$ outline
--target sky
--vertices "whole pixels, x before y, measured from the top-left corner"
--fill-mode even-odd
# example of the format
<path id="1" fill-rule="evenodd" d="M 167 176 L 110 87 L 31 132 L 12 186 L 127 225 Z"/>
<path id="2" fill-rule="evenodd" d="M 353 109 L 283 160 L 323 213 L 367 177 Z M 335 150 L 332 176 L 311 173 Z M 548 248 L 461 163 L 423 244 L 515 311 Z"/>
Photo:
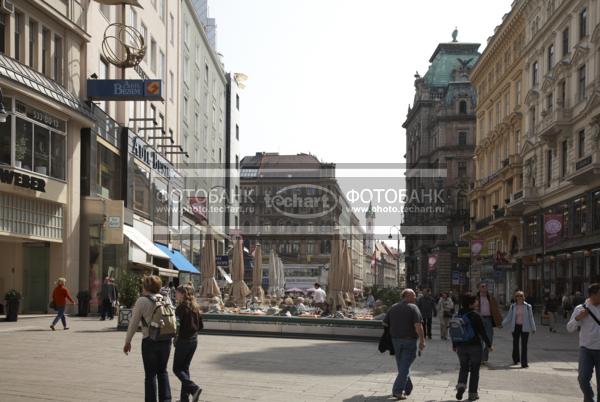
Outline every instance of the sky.
<path id="1" fill-rule="evenodd" d="M 341 163 L 404 163 L 406 145 L 403 123 L 414 96 L 414 76 L 417 71 L 423 76 L 427 71 L 430 58 L 439 42 L 451 42 L 453 30 L 458 27 L 458 42 L 481 43 L 481 52 L 495 28 L 510 9 L 511 0 L 421 0 L 209 0 L 209 15 L 217 20 L 217 49 L 223 55 L 226 71 L 245 73 L 249 77 L 241 96 L 241 118 L 240 131 L 241 157 L 264 151 L 286 154 L 311 153 L 324 162 L 338 163 L 338 177 Z M 400 220 L 396 214 L 390 221 L 378 214 L 376 222 L 384 233 L 396 232 L 390 228 Z M 364 226 L 364 215 L 357 213 Z"/>
<path id="2" fill-rule="evenodd" d="M 321 161 L 339 163 L 402 162 L 405 151 L 405 137 L 402 125 L 414 96 L 414 75 L 417 70 L 423 76 L 429 65 L 428 61 L 439 42 L 450 42 L 453 29 L 459 27 L 458 41 L 481 43 L 481 51 L 513 0 L 431 0 L 427 1 L 377 0 L 209 0 L 209 13 L 217 22 L 217 48 L 224 56 L 227 71 L 245 73 L 249 78 L 242 94 L 240 136 L 242 156 L 264 151 L 294 154 L 302 152 L 315 154 Z"/>

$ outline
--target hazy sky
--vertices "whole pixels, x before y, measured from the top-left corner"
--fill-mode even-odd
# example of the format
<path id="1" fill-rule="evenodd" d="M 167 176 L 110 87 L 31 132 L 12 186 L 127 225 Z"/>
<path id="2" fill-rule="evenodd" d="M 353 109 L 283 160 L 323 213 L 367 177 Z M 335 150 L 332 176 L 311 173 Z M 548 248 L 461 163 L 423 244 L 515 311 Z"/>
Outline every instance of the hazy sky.
<path id="1" fill-rule="evenodd" d="M 404 131 L 401 126 L 414 95 L 414 75 L 416 70 L 422 75 L 427 71 L 428 61 L 439 42 L 449 42 L 455 25 L 459 30 L 458 41 L 482 43 L 481 50 L 504 14 L 509 11 L 512 0 L 431 0 L 427 1 L 375 0 L 209 0 L 210 13 L 218 22 L 217 44 L 219 52 L 223 54 L 227 71 L 247 73 L 249 80 L 242 96 L 241 155 L 251 155 L 258 151 L 276 151 L 283 153 L 311 152 L 326 162 L 402 162 L 405 151 Z"/>

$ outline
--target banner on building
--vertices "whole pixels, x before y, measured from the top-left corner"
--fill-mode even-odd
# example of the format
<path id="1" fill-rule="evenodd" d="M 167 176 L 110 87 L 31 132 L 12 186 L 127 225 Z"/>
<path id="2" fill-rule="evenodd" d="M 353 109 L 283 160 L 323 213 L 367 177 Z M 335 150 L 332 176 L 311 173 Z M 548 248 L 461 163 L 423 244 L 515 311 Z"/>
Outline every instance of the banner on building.
<path id="1" fill-rule="evenodd" d="M 139 79 L 87 79 L 87 94 L 89 99 L 96 100 L 119 100 L 123 101 L 144 100 L 155 100 L 160 101 L 164 100 L 162 96 L 162 80 L 158 79 L 151 79 L 147 80 Z"/>
<path id="2" fill-rule="evenodd" d="M 438 260 L 438 256 L 437 254 L 433 254 L 428 257 L 428 260 L 429 272 L 435 271 Z"/>
<path id="3" fill-rule="evenodd" d="M 544 243 L 546 248 L 553 247 L 557 245 L 560 241 L 562 236 L 563 222 L 563 214 L 544 214 Z"/>
<path id="4" fill-rule="evenodd" d="M 458 247 L 458 258 L 470 258 L 471 256 L 471 251 L 470 247 Z"/>
<path id="5" fill-rule="evenodd" d="M 470 249 L 472 258 L 473 257 L 477 257 L 481 255 L 483 250 L 484 242 L 483 240 L 471 240 L 471 245 Z"/>
<path id="6" fill-rule="evenodd" d="M 208 199 L 205 197 L 189 197 L 188 200 L 190 208 L 194 216 L 200 220 L 208 221 Z"/>

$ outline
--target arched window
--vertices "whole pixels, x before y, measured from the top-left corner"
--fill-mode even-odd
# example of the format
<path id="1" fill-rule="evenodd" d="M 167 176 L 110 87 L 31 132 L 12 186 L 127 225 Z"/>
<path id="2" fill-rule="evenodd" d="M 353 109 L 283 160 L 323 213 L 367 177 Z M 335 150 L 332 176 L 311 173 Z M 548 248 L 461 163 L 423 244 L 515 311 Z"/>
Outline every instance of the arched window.
<path id="1" fill-rule="evenodd" d="M 467 114 L 467 103 L 465 100 L 461 100 L 459 103 L 459 114 Z"/>

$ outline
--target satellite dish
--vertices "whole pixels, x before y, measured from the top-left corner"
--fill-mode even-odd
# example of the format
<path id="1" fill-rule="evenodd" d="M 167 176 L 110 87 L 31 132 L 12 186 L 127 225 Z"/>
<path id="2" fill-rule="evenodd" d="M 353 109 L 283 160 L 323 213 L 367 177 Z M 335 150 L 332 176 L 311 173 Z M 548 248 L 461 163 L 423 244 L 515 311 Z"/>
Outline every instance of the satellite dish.
<path id="1" fill-rule="evenodd" d="M 141 8 L 143 8 L 139 2 L 138 0 L 94 0 L 97 2 L 104 5 L 121 5 L 125 4 Z"/>

